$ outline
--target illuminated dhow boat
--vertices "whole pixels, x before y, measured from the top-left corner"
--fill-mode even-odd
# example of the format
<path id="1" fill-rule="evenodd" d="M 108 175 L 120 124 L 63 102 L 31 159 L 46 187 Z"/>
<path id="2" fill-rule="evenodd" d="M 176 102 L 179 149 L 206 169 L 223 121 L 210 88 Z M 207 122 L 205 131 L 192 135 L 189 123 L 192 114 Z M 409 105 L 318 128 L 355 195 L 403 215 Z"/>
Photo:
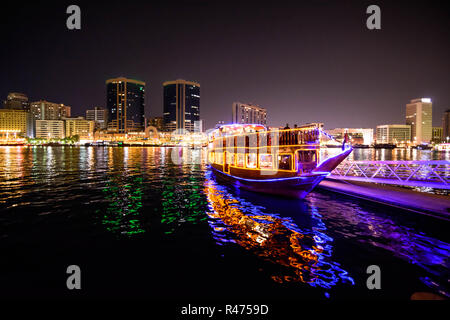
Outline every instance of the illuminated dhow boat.
<path id="1" fill-rule="evenodd" d="M 303 198 L 349 155 L 352 150 L 350 146 L 337 155 L 319 162 L 320 136 L 320 130 L 315 124 L 292 129 L 274 130 L 268 130 L 264 125 L 236 124 L 222 126 L 210 133 L 208 148 L 208 162 L 217 175 L 243 189 L 259 192 L 299 198 Z"/>

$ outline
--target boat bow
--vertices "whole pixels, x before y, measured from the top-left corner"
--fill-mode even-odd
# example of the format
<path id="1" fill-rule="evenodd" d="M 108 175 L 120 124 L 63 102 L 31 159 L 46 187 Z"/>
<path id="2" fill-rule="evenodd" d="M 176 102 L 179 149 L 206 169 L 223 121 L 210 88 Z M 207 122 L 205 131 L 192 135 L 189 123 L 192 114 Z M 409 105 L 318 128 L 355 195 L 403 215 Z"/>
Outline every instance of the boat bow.
<path id="1" fill-rule="evenodd" d="M 312 172 L 331 172 L 352 152 L 353 148 L 350 147 L 337 155 L 333 157 L 329 158 L 325 160 L 316 167 Z"/>

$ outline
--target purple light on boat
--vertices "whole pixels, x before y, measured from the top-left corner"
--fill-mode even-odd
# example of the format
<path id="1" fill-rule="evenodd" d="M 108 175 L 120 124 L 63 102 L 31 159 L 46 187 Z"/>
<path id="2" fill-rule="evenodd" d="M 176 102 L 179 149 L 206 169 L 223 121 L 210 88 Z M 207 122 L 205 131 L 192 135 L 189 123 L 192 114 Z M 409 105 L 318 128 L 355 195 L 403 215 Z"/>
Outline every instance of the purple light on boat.
<path id="1" fill-rule="evenodd" d="M 220 173 L 227 176 L 231 177 L 235 179 L 240 180 L 252 182 L 275 182 L 300 179 L 302 180 L 307 179 L 313 178 L 324 175 L 328 175 L 331 173 L 329 172 L 314 172 L 314 174 L 310 176 L 300 176 L 284 178 L 264 179 L 253 179 L 243 178 L 231 175 L 221 171 Z M 211 169 L 216 170 L 216 169 L 209 165 L 207 166 L 211 168 Z"/>

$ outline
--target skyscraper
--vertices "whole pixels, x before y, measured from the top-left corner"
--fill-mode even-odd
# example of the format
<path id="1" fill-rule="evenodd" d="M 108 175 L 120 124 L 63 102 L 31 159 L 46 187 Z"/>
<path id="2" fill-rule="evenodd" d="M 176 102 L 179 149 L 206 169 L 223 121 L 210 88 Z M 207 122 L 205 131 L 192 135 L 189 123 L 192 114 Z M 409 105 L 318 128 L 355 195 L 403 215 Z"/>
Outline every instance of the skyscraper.
<path id="1" fill-rule="evenodd" d="M 246 104 L 238 102 L 234 102 L 232 105 L 232 123 L 245 124 L 258 124 L 267 125 L 267 110 L 256 105 L 250 104 Z"/>
<path id="2" fill-rule="evenodd" d="M 164 115 L 163 113 L 165 131 L 183 130 L 194 131 L 194 122 L 200 120 L 200 84 L 193 82 L 179 79 L 174 81 L 170 81 L 163 83 L 164 99 Z"/>
<path id="3" fill-rule="evenodd" d="M 120 133 L 126 133 L 130 131 L 139 131 L 144 129 L 145 121 L 144 109 L 145 105 L 145 82 L 121 77 L 106 80 L 107 93 L 108 125 L 108 131 Z"/>
<path id="4" fill-rule="evenodd" d="M 4 108 L 7 109 L 21 110 L 25 111 L 29 111 L 29 102 L 28 98 L 25 94 L 21 93 L 13 92 L 8 94 L 7 98 L 4 102 Z"/>
<path id="5" fill-rule="evenodd" d="M 444 113 L 442 121 L 443 127 L 443 139 L 445 142 L 449 142 L 450 140 L 450 109 L 449 109 L 444 112 Z"/>
<path id="6" fill-rule="evenodd" d="M 429 143 L 432 138 L 432 104 L 431 99 L 427 98 L 421 98 L 419 99 L 413 99 L 410 103 L 406 105 L 406 124 L 411 125 L 411 138 L 412 142 L 418 144 L 425 143 Z"/>

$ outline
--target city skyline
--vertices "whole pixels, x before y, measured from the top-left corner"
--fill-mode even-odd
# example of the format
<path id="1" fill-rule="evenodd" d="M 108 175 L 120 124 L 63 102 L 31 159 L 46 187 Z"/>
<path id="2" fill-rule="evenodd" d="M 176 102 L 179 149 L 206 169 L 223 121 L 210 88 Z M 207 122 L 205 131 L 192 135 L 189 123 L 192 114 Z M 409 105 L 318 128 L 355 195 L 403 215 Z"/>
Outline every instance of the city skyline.
<path id="1" fill-rule="evenodd" d="M 449 49 L 448 40 L 449 24 L 447 16 L 439 3 L 379 3 L 383 16 L 382 30 L 369 31 L 365 25 L 367 3 L 363 1 L 344 5 L 323 2 L 287 3 L 282 10 L 275 6 L 253 2 L 224 4 L 186 1 L 173 6 L 161 3 L 153 5 L 126 4 L 128 11 L 135 11 L 136 18 L 123 20 L 115 27 L 120 36 L 135 31 L 130 37 L 121 37 L 129 49 L 125 52 L 114 49 L 116 41 L 107 32 L 109 19 L 119 14 L 121 9 L 115 2 L 105 10 L 99 4 L 79 3 L 82 13 L 82 30 L 70 31 L 65 28 L 65 5 L 57 5 L 43 9 L 33 3 L 8 14 L 7 22 L 19 19 L 24 20 L 24 24 L 7 23 L 3 30 L 9 50 L 3 53 L 2 69 L 6 71 L 0 83 L 0 94 L 4 100 L 9 92 L 23 92 L 33 100 L 45 99 L 73 106 L 73 115 L 82 115 L 94 105 L 106 106 L 104 95 L 104 80 L 119 76 L 139 79 L 147 83 L 146 116 L 161 116 L 163 111 L 162 83 L 171 79 L 188 79 L 202 84 L 202 119 L 206 119 L 206 127 L 213 127 L 217 121 L 229 119 L 229 109 L 234 101 L 253 102 L 265 107 L 270 115 L 268 121 L 271 126 L 285 125 L 287 119 L 292 123 L 324 122 L 327 127 L 375 127 L 391 119 L 390 123 L 403 123 L 406 103 L 415 97 L 430 97 L 433 102 L 433 126 L 440 126 L 443 113 L 450 107 L 450 94 L 446 86 L 449 81 Z M 165 20 L 170 14 L 178 18 L 173 24 Z M 49 22 L 33 28 L 38 18 Z M 412 25 L 409 19 L 421 15 Z M 248 25 L 246 17 L 251 17 L 253 23 Z M 186 11 L 188 18 L 179 15 Z M 25 40 L 17 37 L 25 34 Z"/>

